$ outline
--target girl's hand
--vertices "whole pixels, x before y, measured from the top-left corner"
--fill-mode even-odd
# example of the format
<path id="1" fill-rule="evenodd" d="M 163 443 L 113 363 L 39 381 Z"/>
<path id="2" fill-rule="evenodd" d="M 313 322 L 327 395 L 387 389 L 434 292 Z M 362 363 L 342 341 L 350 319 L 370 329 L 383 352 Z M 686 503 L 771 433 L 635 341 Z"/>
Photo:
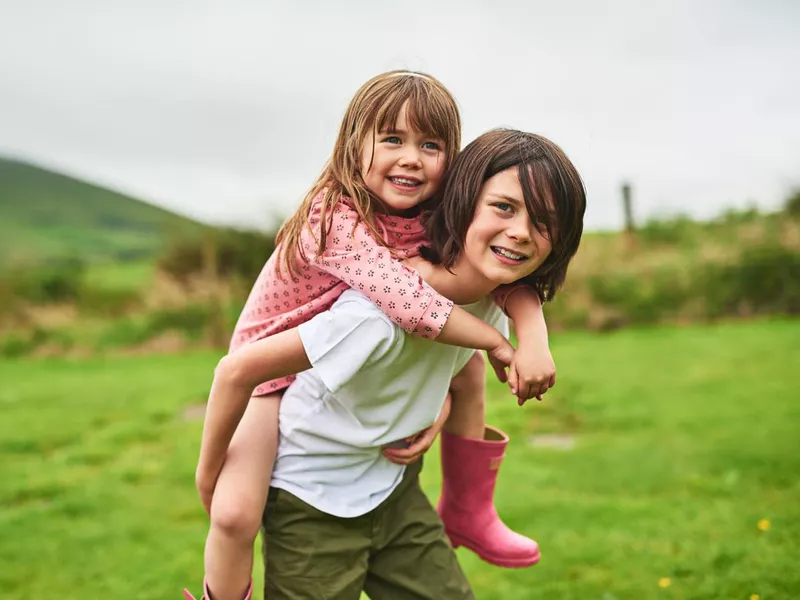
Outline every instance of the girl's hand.
<path id="1" fill-rule="evenodd" d="M 451 396 L 448 394 L 439 416 L 433 424 L 428 428 L 418 433 L 409 440 L 411 443 L 408 448 L 400 449 L 385 447 L 382 451 L 385 458 L 394 463 L 405 465 L 412 464 L 421 458 L 431 446 L 441 431 L 449 415 L 451 406 Z"/>
<path id="2" fill-rule="evenodd" d="M 504 383 L 509 379 L 505 369 L 513 364 L 515 354 L 515 350 L 505 337 L 500 336 L 500 342 L 492 349 L 487 351 L 487 355 L 490 363 L 500 381 Z"/>
<path id="3" fill-rule="evenodd" d="M 556 377 L 556 368 L 547 343 L 531 346 L 521 342 L 510 364 L 508 381 L 512 394 L 516 395 L 520 406 L 527 400 L 534 397 L 541 401 L 542 395 L 555 385 Z"/>
<path id="4" fill-rule="evenodd" d="M 196 472 L 196 487 L 200 496 L 203 506 L 210 517 L 211 504 L 217 480 L 221 471 L 221 465 L 219 469 L 213 469 L 206 467 L 199 463 Z"/>

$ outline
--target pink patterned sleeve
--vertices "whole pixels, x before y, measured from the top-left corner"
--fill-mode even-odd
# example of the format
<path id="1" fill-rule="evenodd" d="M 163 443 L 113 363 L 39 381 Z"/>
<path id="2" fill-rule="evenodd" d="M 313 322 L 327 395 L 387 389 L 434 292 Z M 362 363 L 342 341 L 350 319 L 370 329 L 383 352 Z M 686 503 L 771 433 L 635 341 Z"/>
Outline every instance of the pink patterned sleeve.
<path id="1" fill-rule="evenodd" d="M 410 334 L 431 339 L 438 337 L 452 310 L 454 304 L 425 283 L 416 271 L 405 266 L 393 256 L 390 250 L 377 242 L 362 221 L 357 223 L 357 212 L 341 201 L 334 210 L 331 226 L 327 233 L 326 246 L 321 254 L 316 253 L 320 224 L 319 213 L 313 209 L 309 219 L 311 230 L 305 228 L 301 241 L 310 265 L 322 270 L 363 294 L 395 323 Z"/>

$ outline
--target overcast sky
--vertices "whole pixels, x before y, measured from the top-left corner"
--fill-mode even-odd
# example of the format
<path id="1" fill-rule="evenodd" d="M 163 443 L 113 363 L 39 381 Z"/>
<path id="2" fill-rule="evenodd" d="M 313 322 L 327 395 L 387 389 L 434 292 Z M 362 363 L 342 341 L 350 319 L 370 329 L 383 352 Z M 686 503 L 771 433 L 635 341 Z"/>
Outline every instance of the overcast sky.
<path id="1" fill-rule="evenodd" d="M 498 124 L 541 133 L 559 143 L 580 169 L 589 191 L 588 228 L 615 227 L 622 221 L 618 186 L 624 178 L 633 182 L 637 216 L 683 212 L 702 217 L 718 214 L 727 206 L 778 206 L 800 178 L 800 5 L 796 0 L 616 2 L 529 0 L 395 2 L 230 0 L 217 2 L 165 0 L 0 0 L 0 152 L 65 170 L 206 221 L 266 224 L 270 214 L 287 215 L 314 180 L 329 154 L 346 104 L 358 87 L 372 75 L 395 67 L 430 71 L 454 92 L 462 110 L 465 143 Z"/>

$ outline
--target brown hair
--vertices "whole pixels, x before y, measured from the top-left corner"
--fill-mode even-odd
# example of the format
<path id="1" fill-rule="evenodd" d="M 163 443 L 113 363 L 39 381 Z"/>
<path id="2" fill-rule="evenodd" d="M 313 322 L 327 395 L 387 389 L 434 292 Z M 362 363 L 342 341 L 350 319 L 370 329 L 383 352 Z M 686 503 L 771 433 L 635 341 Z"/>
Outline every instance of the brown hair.
<path id="1" fill-rule="evenodd" d="M 484 182 L 496 174 L 513 167 L 517 168 L 527 210 L 533 221 L 546 230 L 552 246 L 551 253 L 535 272 L 518 281 L 534 288 L 543 302 L 551 300 L 565 279 L 568 265 L 578 248 L 582 234 L 586 201 L 585 188 L 576 168 L 557 145 L 542 136 L 510 129 L 494 129 L 482 135 L 468 145 L 455 159 L 447 176 L 441 201 L 426 217 L 426 227 L 430 246 L 421 248 L 421 255 L 429 261 L 449 268 L 453 266 L 463 252 L 467 231 L 473 219 Z"/>
<path id="2" fill-rule="evenodd" d="M 355 94 L 346 111 L 331 155 L 318 179 L 306 195 L 299 208 L 279 230 L 276 240 L 279 245 L 278 273 L 285 267 L 291 276 L 297 273 L 301 261 L 305 262 L 307 258 L 299 242 L 303 229 L 308 226 L 309 213 L 316 196 L 324 191 L 321 206 L 317 253 L 321 253 L 324 249 L 333 214 L 333 207 L 344 197 L 348 197 L 354 206 L 359 220 L 363 220 L 378 243 L 387 244 L 376 227 L 375 214 L 383 210 L 382 201 L 367 188 L 360 173 L 362 145 L 367 137 L 395 124 L 405 103 L 408 102 L 406 116 L 411 127 L 440 139 L 445 143 L 446 167 L 451 164 L 460 146 L 461 125 L 459 112 L 454 98 L 441 82 L 428 74 L 406 71 L 390 71 L 370 79 Z"/>

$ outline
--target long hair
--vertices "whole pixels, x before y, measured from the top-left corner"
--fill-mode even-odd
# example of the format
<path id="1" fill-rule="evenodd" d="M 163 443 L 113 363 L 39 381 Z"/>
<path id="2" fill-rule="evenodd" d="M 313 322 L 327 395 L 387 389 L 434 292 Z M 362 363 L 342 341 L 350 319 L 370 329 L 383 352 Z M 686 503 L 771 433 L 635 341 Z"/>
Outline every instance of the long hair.
<path id="1" fill-rule="evenodd" d="M 405 104 L 407 108 L 406 117 L 411 127 L 440 139 L 445 143 L 446 167 L 451 164 L 460 147 L 461 125 L 459 111 L 452 94 L 435 78 L 427 74 L 407 71 L 391 71 L 372 78 L 357 91 L 346 111 L 332 153 L 317 180 L 307 193 L 297 211 L 284 224 L 279 231 L 276 240 L 279 249 L 278 272 L 284 267 L 292 277 L 307 259 L 300 242 L 301 234 L 308 225 L 309 214 L 316 197 L 322 193 L 319 236 L 315 236 L 318 254 L 324 250 L 336 203 L 347 197 L 353 205 L 360 221 L 364 222 L 378 243 L 387 245 L 376 225 L 375 214 L 384 210 L 382 202 L 366 186 L 361 174 L 361 153 L 366 139 L 387 127 L 393 128 Z"/>
<path id="2" fill-rule="evenodd" d="M 551 300 L 564 281 L 569 263 L 577 251 L 582 234 L 586 200 L 585 188 L 578 172 L 561 148 L 543 136 L 510 129 L 496 129 L 485 133 L 469 144 L 455 159 L 447 176 L 441 201 L 426 217 L 425 223 L 429 245 L 421 248 L 420 254 L 432 263 L 451 268 L 463 253 L 467 233 L 475 214 L 483 185 L 491 177 L 510 168 L 516 168 L 522 189 L 527 210 L 533 221 L 546 230 L 552 249 L 546 260 L 531 274 L 519 281 L 534 288 L 543 302 Z"/>

